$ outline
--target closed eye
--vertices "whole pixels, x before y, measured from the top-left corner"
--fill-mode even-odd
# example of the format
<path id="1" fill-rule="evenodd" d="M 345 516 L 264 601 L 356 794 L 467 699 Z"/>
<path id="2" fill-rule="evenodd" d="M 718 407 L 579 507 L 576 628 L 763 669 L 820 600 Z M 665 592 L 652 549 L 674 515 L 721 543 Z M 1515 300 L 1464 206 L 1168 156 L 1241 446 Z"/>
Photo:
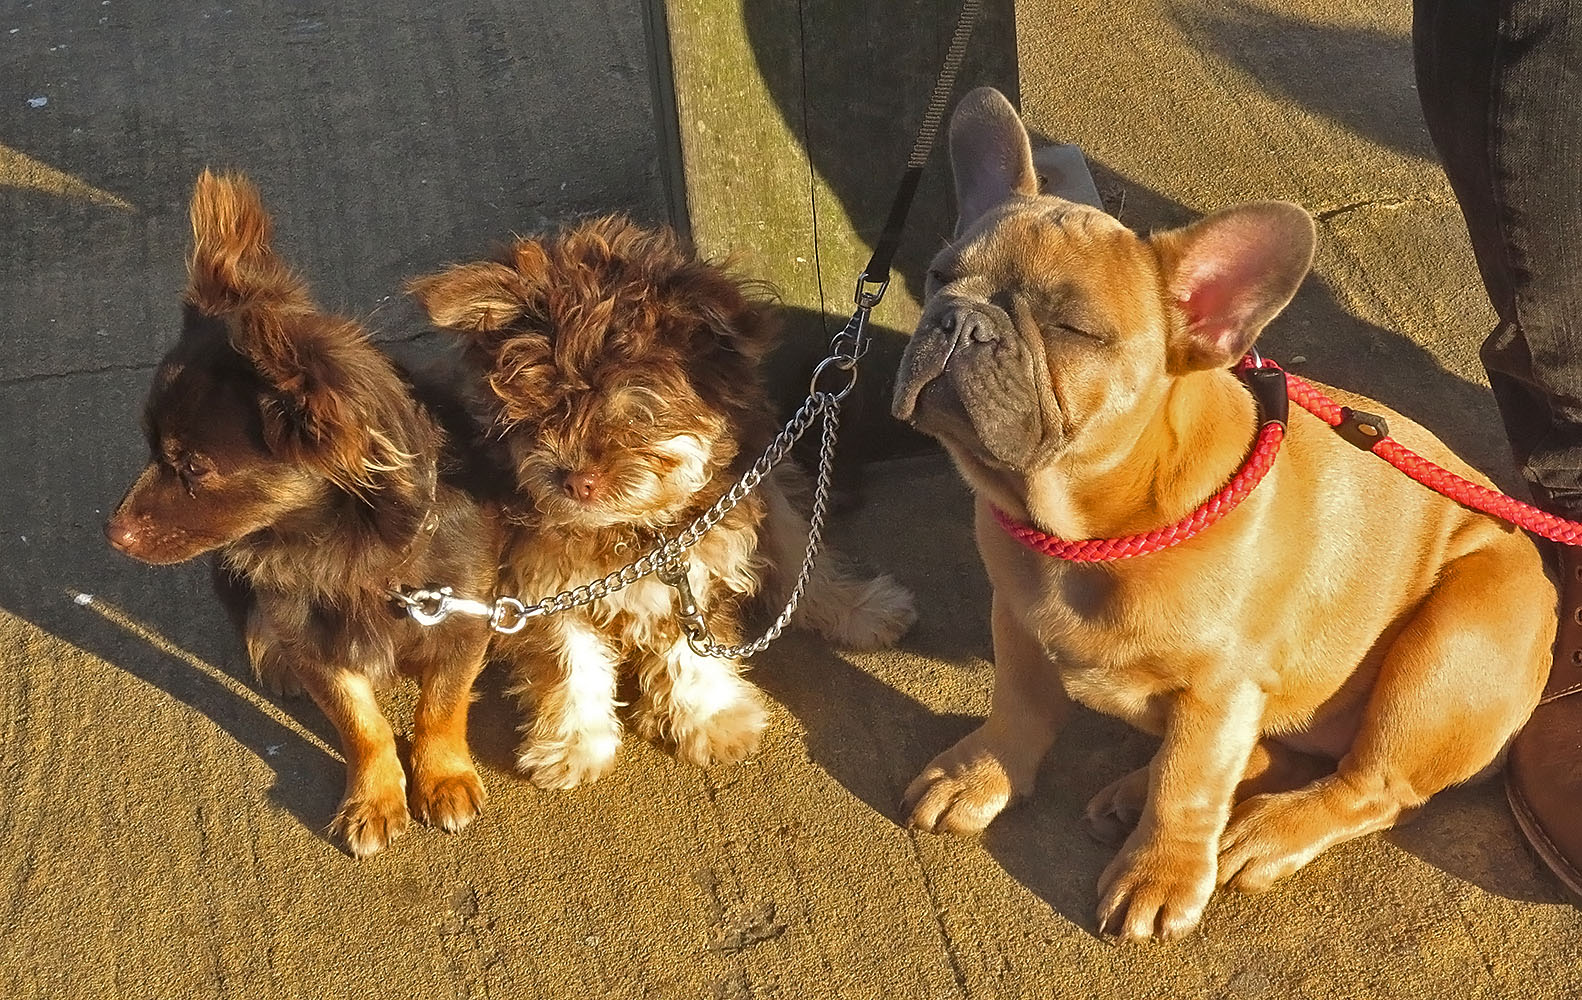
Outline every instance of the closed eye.
<path id="1" fill-rule="evenodd" d="M 1084 328 L 1067 323 L 1056 323 L 1056 328 L 1099 344 L 1109 344 L 1107 338 Z"/>

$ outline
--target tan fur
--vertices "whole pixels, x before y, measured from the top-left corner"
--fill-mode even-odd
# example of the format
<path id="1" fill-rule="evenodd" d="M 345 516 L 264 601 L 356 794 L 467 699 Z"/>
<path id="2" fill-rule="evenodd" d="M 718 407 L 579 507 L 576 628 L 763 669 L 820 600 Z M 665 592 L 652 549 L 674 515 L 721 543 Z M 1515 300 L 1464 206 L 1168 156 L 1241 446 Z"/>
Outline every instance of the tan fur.
<path id="1" fill-rule="evenodd" d="M 913 825 L 964 834 L 982 829 L 1013 797 L 1027 794 L 1072 699 L 1163 737 L 1152 766 L 1097 793 L 1088 813 L 1096 832 L 1110 839 L 1136 824 L 1100 882 L 1099 928 L 1127 939 L 1174 938 L 1195 927 L 1216 884 L 1262 890 L 1336 843 L 1388 827 L 1439 790 L 1482 773 L 1528 716 L 1544 681 L 1555 624 L 1555 594 L 1526 535 L 1428 491 L 1292 404 L 1287 440 L 1265 481 L 1228 518 L 1176 548 L 1117 562 L 1088 565 L 1048 558 L 1022 547 L 995 523 L 989 504 L 1061 538 L 1111 537 L 1166 526 L 1188 513 L 1229 479 L 1246 455 L 1256 425 L 1254 400 L 1232 374 L 1193 352 L 1213 352 L 1212 319 L 1194 310 L 1196 254 L 1236 254 L 1249 220 L 1294 219 L 1295 208 L 1256 207 L 1212 218 L 1201 227 L 1142 239 L 1101 213 L 1052 198 L 1010 195 L 969 225 L 940 259 L 920 335 L 955 303 L 1031 287 L 1035 301 L 1000 329 L 1047 359 L 1046 413 L 1061 414 L 1057 446 L 1047 434 L 1032 462 L 1014 470 L 995 460 L 967 433 L 942 438 L 975 492 L 977 542 L 994 591 L 995 691 L 988 721 L 929 765 L 906 793 Z M 1475 483 L 1488 483 L 1424 429 L 1375 402 L 1334 390 L 1337 401 L 1387 415 L 1393 438 Z M 1104 347 L 1074 340 L 1065 323 L 1104 332 Z M 1279 266 L 1305 270 L 1306 260 L 1293 249 Z M 1270 317 L 1289 296 L 1261 302 Z"/>

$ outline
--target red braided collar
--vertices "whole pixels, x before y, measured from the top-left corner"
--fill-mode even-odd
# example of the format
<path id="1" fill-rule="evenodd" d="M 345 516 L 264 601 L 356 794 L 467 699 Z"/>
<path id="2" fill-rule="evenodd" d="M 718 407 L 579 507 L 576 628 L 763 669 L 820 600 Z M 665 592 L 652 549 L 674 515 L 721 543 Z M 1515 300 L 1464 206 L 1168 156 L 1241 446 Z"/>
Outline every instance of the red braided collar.
<path id="1" fill-rule="evenodd" d="M 994 505 L 990 508 L 997 521 L 1012 537 L 1034 551 L 1058 559 L 1082 562 L 1110 561 L 1151 553 L 1180 544 L 1212 525 L 1236 508 L 1262 479 L 1274 462 L 1285 433 L 1288 400 L 1285 374 L 1277 365 L 1254 355 L 1242 358 L 1235 370 L 1252 391 L 1259 405 L 1261 426 L 1253 448 L 1239 470 L 1227 485 L 1180 521 L 1145 533 L 1114 538 L 1067 541 L 1019 522 Z"/>

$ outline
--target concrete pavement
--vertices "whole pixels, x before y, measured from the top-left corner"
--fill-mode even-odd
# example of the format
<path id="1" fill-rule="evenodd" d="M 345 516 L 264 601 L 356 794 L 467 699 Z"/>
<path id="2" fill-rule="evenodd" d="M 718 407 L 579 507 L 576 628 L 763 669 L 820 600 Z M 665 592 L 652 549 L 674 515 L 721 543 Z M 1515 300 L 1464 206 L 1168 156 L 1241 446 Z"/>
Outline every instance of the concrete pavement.
<path id="1" fill-rule="evenodd" d="M 1173 947 L 1114 948 L 1093 937 L 1094 882 L 1110 855 L 1080 832 L 1080 807 L 1097 788 L 1148 758 L 1151 741 L 1083 712 L 1057 745 L 1038 794 L 973 842 L 914 835 L 898 827 L 895 803 L 909 778 L 988 708 L 987 593 L 965 523 L 966 492 L 938 457 L 877 465 L 840 533 L 845 547 L 917 589 L 924 620 L 896 652 L 852 657 L 794 635 L 764 654 L 753 673 L 775 702 L 763 751 L 741 766 L 699 773 L 634 740 L 604 782 L 569 794 L 541 794 L 508 773 L 515 715 L 497 671 L 486 673 L 472 732 L 491 798 L 485 818 L 460 837 L 415 830 L 373 861 L 355 864 L 322 836 L 341 788 L 335 737 L 310 703 L 274 700 L 255 689 L 200 567 L 143 568 L 106 550 L 98 526 L 143 458 L 136 413 L 153 364 L 175 333 L 190 181 L 204 163 L 248 169 L 277 213 L 281 244 L 327 302 L 367 313 L 400 350 L 424 348 L 414 311 L 395 294 L 403 277 L 572 213 L 623 208 L 652 219 L 662 211 L 636 0 L 567 3 L 132 4 L 9 4 L 0 17 L 0 454 L 0 995 L 23 997 L 1004 998 L 1567 998 L 1582 994 L 1582 920 L 1528 856 L 1494 784 L 1442 795 L 1413 826 L 1338 848 L 1265 896 L 1218 898 L 1201 933 Z M 1420 418 L 1505 483 L 1513 481 L 1494 413 L 1478 376 L 1474 346 L 1490 322 L 1456 212 L 1417 119 L 1404 6 L 1330 0 L 1264 3 L 1024 1 L 1019 5 L 1022 93 L 1032 126 L 1089 150 L 1104 198 L 1131 224 L 1148 228 L 1245 198 L 1290 197 L 1321 218 L 1319 271 L 1269 338 L 1275 355 L 1308 375 L 1361 388 Z M 410 718 L 411 690 L 390 694 L 392 717 Z"/>

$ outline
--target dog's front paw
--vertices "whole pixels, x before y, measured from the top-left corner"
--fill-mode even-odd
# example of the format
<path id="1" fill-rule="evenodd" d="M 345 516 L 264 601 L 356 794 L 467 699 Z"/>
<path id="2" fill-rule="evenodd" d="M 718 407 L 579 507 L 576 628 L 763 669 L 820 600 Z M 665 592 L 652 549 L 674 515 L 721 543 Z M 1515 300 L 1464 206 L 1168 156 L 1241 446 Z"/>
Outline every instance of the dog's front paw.
<path id="1" fill-rule="evenodd" d="M 1143 768 L 1132 772 L 1102 789 L 1087 804 L 1084 819 L 1088 832 L 1099 842 L 1115 846 L 1122 844 L 1140 820 L 1146 801 L 1147 794 L 1148 768 Z"/>
<path id="2" fill-rule="evenodd" d="M 336 816 L 330 826 L 330 832 L 343 843 L 355 858 L 366 858 L 382 850 L 408 827 L 409 815 L 403 791 L 398 783 L 392 786 L 348 796 L 342 803 Z"/>
<path id="3" fill-rule="evenodd" d="M 1130 942 L 1179 939 L 1197 927 L 1215 886 L 1215 851 L 1193 844 L 1163 844 L 1137 830 L 1099 878 L 1098 927 L 1100 934 Z"/>
<path id="4" fill-rule="evenodd" d="M 414 789 L 412 797 L 412 814 L 421 822 L 449 833 L 460 832 L 479 816 L 486 796 L 481 780 L 474 769 L 469 767 L 463 770 L 440 774 L 424 773 L 420 768 L 414 778 Z"/>
<path id="5" fill-rule="evenodd" d="M 910 826 L 927 832 L 966 835 L 981 832 L 1016 796 L 1030 792 L 1031 776 L 1025 776 L 1019 781 L 1010 774 L 980 728 L 934 759 L 909 786 L 903 798 L 902 811 L 908 813 Z"/>
<path id="6" fill-rule="evenodd" d="M 643 721 L 647 728 L 668 728 L 675 745 L 675 755 L 681 761 L 703 767 L 712 765 L 737 763 L 755 751 L 767 722 L 767 713 L 756 689 L 746 685 L 742 696 L 720 710 L 700 720 L 671 719 L 669 726 L 657 726 L 646 716 Z"/>
<path id="7" fill-rule="evenodd" d="M 546 790 L 567 790 L 599 780 L 612 764 L 620 741 L 616 734 L 598 736 L 586 736 L 571 742 L 539 741 L 528 740 L 519 750 L 517 764 L 524 776 L 538 788 Z"/>

